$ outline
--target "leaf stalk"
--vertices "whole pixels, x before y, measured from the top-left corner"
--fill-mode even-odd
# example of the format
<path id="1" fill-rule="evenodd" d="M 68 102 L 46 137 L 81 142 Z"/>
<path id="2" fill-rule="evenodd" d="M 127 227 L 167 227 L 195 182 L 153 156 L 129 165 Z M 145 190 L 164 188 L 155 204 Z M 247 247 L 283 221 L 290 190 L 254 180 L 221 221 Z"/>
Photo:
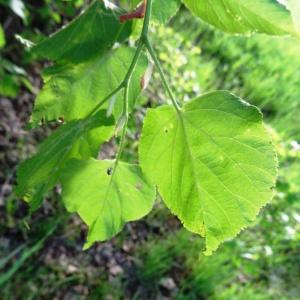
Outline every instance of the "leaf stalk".
<path id="1" fill-rule="evenodd" d="M 120 120 L 122 120 L 122 130 L 121 137 L 118 154 L 117 155 L 111 178 L 111 182 L 113 180 L 114 174 L 122 154 L 124 147 L 125 140 L 129 116 L 129 88 L 132 76 L 134 72 L 139 59 L 141 54 L 145 47 L 149 53 L 152 58 L 161 78 L 163 86 L 170 98 L 174 107 L 179 115 L 181 115 L 181 109 L 169 85 L 160 62 L 159 61 L 151 43 L 148 37 L 149 26 L 151 17 L 152 3 L 153 0 L 146 0 L 146 11 L 143 26 L 139 40 L 138 45 L 131 63 L 129 68 L 126 74 L 124 79 L 119 86 L 100 102 L 92 111 L 89 116 L 95 114 L 102 106 L 106 102 L 119 92 L 124 89 L 123 107 L 123 111 Z"/>
<path id="2" fill-rule="evenodd" d="M 150 55 L 153 60 L 156 67 L 158 71 L 162 81 L 162 83 L 169 96 L 171 100 L 173 105 L 178 113 L 182 112 L 181 111 L 181 109 L 179 105 L 176 100 L 171 88 L 170 87 L 166 78 L 162 67 L 161 64 L 158 59 L 151 43 L 149 40 L 148 36 L 147 35 L 144 39 L 144 43 Z"/>

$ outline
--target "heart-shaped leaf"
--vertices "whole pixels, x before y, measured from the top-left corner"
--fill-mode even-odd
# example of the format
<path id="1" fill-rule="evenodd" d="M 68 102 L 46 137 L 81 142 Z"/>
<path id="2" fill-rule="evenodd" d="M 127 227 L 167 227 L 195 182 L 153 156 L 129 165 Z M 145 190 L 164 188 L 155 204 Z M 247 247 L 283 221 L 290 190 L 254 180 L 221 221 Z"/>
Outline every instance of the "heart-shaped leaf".
<path id="1" fill-rule="evenodd" d="M 132 165 L 121 162 L 116 166 L 115 161 L 102 161 L 92 159 L 85 161 L 71 160 L 62 173 L 61 179 L 63 192 L 63 200 L 67 208 L 71 212 L 77 212 L 84 221 L 90 227 L 85 249 L 89 248 L 95 241 L 103 241 L 111 238 L 121 230 L 126 222 L 128 222 L 140 219 L 151 211 L 155 197 L 155 191 L 154 187 L 150 185 L 143 175 L 140 169 L 137 165 Z"/>
<path id="2" fill-rule="evenodd" d="M 164 201 L 171 211 L 178 216 L 186 228 L 206 238 L 206 254 L 210 254 L 218 248 L 219 244 L 233 237 L 254 220 L 261 207 L 271 200 L 277 172 L 277 160 L 269 135 L 262 122 L 262 116 L 256 107 L 250 105 L 229 93 L 221 91 L 211 93 L 200 97 L 186 104 L 179 114 L 173 107 L 165 106 L 154 109 L 149 109 L 146 116 L 140 145 L 140 163 L 143 171 L 156 186 Z"/>

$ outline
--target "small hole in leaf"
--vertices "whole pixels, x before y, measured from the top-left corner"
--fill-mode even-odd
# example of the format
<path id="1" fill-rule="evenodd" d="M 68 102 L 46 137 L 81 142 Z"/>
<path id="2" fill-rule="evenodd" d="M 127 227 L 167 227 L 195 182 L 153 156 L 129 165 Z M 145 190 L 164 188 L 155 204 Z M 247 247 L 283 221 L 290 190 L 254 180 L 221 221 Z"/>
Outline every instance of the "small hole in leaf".
<path id="1" fill-rule="evenodd" d="M 113 169 L 114 168 L 108 168 L 107 171 L 107 175 L 110 176 L 112 175 Z"/>

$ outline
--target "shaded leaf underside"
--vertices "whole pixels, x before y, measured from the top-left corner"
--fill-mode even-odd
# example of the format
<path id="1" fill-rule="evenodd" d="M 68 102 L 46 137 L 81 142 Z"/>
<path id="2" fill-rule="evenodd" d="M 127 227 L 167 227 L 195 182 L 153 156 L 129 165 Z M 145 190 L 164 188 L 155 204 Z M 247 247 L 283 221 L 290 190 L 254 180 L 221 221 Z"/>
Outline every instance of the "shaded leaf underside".
<path id="1" fill-rule="evenodd" d="M 85 118 L 95 107 L 100 102 L 120 85 L 124 78 L 127 72 L 135 52 L 135 49 L 122 47 L 111 51 L 105 55 L 81 64 L 75 65 L 71 67 L 56 68 L 52 68 L 45 77 L 45 83 L 43 88 L 36 100 L 34 110 L 31 119 L 32 125 L 36 126 L 41 120 L 46 121 L 56 120 L 62 118 L 66 121 L 76 119 Z M 132 109 L 138 96 L 141 91 L 141 79 L 147 67 L 147 59 L 143 55 L 137 66 L 134 74 L 132 78 L 129 90 L 129 107 Z M 122 106 L 122 97 L 118 97 L 115 101 L 115 115 L 119 116 Z"/>
<path id="2" fill-rule="evenodd" d="M 25 198 L 33 210 L 37 208 L 42 200 L 45 193 L 55 185 L 66 162 L 71 158 L 86 159 L 97 156 L 99 150 L 99 146 L 106 141 L 112 136 L 114 129 L 112 118 L 106 118 L 105 111 L 100 111 L 99 113 L 85 120 L 74 120 L 60 127 L 41 144 L 37 153 L 31 158 L 22 163 L 18 169 L 17 176 L 18 182 L 17 191 L 18 195 Z"/>
<path id="3" fill-rule="evenodd" d="M 43 58 L 47 58 L 56 61 L 62 61 L 65 63 L 72 63 L 76 64 L 102 54 L 109 50 L 115 43 L 124 41 L 131 33 L 132 24 L 129 22 L 121 24 L 119 21 L 119 16 L 122 12 L 106 8 L 102 0 L 95 0 L 84 12 L 67 25 L 34 47 L 32 52 Z"/>

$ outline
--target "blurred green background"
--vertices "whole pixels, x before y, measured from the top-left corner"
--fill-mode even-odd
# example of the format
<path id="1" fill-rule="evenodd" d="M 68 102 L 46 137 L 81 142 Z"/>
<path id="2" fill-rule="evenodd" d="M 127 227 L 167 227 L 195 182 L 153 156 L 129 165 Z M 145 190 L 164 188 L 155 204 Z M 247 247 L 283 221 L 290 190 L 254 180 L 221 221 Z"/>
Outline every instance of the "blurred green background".
<path id="1" fill-rule="evenodd" d="M 43 36 L 52 33 L 73 18 L 90 1 L 80 0 L 60 1 L 40 0 L 20 1 L 0 0 L 0 246 L 0 300 L 22 299 L 110 299 L 245 300 L 300 300 L 300 83 L 300 42 L 289 38 L 271 38 L 264 35 L 245 37 L 225 34 L 194 18 L 183 7 L 168 26 L 152 25 L 151 37 L 177 98 L 181 101 L 188 101 L 201 93 L 217 89 L 227 89 L 262 109 L 278 150 L 280 168 L 276 195 L 272 203 L 263 209 L 255 224 L 243 232 L 235 239 L 226 243 L 211 257 L 202 256 L 203 240 L 183 230 L 177 219 L 169 213 L 159 199 L 152 213 L 140 222 L 130 224 L 112 241 L 96 245 L 86 252 L 81 251 L 87 229 L 76 216 L 67 214 L 59 199 L 59 187 L 47 198 L 39 211 L 30 216 L 25 204 L 14 196 L 15 173 L 18 163 L 33 154 L 38 143 L 50 133 L 51 127 L 45 127 L 27 132 L 26 126 L 36 94 L 41 86 L 41 71 L 49 62 L 38 62 L 26 49 L 26 43 L 39 41 Z M 135 161 L 140 129 L 146 108 L 168 101 L 162 88 L 158 75 L 154 73 L 149 87 L 140 100 L 142 108 L 136 109 L 129 130 L 125 154 L 126 159 Z M 111 141 L 101 154 L 107 157 L 114 155 L 116 141 Z"/>

